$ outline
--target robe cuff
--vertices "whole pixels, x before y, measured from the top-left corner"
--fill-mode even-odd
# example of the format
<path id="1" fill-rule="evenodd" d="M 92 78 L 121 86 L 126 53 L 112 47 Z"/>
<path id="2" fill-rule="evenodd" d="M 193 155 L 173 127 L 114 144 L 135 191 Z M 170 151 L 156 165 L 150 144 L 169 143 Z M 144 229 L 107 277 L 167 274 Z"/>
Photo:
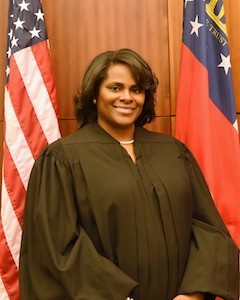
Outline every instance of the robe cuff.
<path id="1" fill-rule="evenodd" d="M 220 231 L 214 227 L 198 220 L 194 220 L 193 225 L 192 238 L 188 262 L 187 263 L 184 276 L 179 289 L 179 294 L 187 294 L 195 292 L 202 292 L 206 293 L 205 299 L 210 300 L 215 298 L 215 296 L 219 296 L 227 300 L 238 300 L 238 289 L 239 279 L 236 270 L 238 266 L 238 256 L 239 252 L 238 249 L 230 237 L 226 234 Z M 231 273 L 235 274 L 235 277 L 227 275 Z"/>

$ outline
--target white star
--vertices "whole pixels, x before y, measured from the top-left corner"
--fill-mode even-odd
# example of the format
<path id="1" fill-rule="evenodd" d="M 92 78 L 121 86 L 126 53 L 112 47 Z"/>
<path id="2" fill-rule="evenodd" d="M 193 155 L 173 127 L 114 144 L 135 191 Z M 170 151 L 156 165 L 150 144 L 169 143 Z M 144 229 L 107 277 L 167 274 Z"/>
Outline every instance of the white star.
<path id="1" fill-rule="evenodd" d="M 226 56 L 228 57 L 225 56 L 221 53 L 220 52 L 222 62 L 217 66 L 219 67 L 223 67 L 226 75 L 227 75 L 230 68 L 231 68 L 230 55 Z"/>
<path id="2" fill-rule="evenodd" d="M 18 47 L 17 41 L 18 43 L 19 38 L 16 38 L 14 36 L 11 42 L 11 47 L 15 46 Z"/>
<path id="3" fill-rule="evenodd" d="M 190 21 L 191 25 L 192 25 L 192 29 L 190 35 L 193 35 L 191 34 L 196 33 L 197 37 L 198 36 L 198 32 L 199 28 L 203 26 L 203 24 L 198 22 L 198 20 L 199 16 L 197 14 L 195 20 L 196 21 Z"/>
<path id="4" fill-rule="evenodd" d="M 189 2 L 193 2 L 193 0 L 185 0 L 185 9 L 188 3 Z"/>
<path id="5" fill-rule="evenodd" d="M 31 3 L 26 3 L 25 0 L 23 0 L 21 4 L 17 4 L 21 7 L 21 11 L 25 10 L 28 11 L 29 11 L 28 7 L 30 4 Z"/>
<path id="6" fill-rule="evenodd" d="M 7 64 L 6 72 L 6 76 L 8 76 L 10 73 L 10 68 Z"/>
<path id="7" fill-rule="evenodd" d="M 44 21 L 44 14 L 41 10 L 40 8 L 37 13 L 33 13 L 37 16 L 37 20 L 41 20 L 40 19 Z"/>
<path id="8" fill-rule="evenodd" d="M 40 31 L 41 33 L 41 30 L 37 30 L 35 26 L 33 29 L 34 30 L 29 31 L 31 34 L 32 35 L 31 38 L 38 37 L 36 38 L 40 38 L 39 33 Z"/>
<path id="9" fill-rule="evenodd" d="M 15 24 L 16 28 L 16 29 L 21 28 L 23 29 L 23 23 L 25 23 L 25 21 L 21 21 L 19 17 L 16 22 L 12 22 Z"/>
<path id="10" fill-rule="evenodd" d="M 11 54 L 11 48 L 9 46 L 7 53 L 7 57 L 10 58 Z"/>
<path id="11" fill-rule="evenodd" d="M 10 41 L 12 39 L 13 35 L 13 29 L 11 28 L 9 33 L 8 34 Z"/>

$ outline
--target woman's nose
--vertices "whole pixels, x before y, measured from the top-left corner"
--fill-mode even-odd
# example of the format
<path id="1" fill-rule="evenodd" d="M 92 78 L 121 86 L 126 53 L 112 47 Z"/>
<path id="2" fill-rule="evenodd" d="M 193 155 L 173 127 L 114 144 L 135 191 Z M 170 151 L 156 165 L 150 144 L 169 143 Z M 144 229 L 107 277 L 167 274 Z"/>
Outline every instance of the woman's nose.
<path id="1" fill-rule="evenodd" d="M 133 100 L 131 93 L 129 90 L 123 90 L 123 92 L 121 96 L 121 99 L 119 100 L 126 102 L 132 102 Z"/>

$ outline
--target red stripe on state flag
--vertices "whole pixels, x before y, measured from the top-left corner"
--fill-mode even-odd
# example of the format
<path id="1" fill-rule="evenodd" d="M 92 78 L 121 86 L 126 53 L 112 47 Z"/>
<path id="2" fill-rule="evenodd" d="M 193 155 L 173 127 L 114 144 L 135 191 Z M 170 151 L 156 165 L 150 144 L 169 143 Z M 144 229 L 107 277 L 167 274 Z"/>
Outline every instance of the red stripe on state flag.
<path id="1" fill-rule="evenodd" d="M 199 140 L 204 133 L 206 139 L 204 143 L 201 147 L 201 151 L 198 150 L 198 158 L 201 158 L 201 167 L 207 170 L 208 173 L 212 174 L 209 167 L 211 164 L 211 158 L 206 158 L 213 152 L 208 148 L 212 145 L 206 142 L 211 140 L 210 132 L 208 129 L 208 125 L 210 122 L 211 116 L 209 108 L 209 96 L 208 73 L 206 69 L 196 58 L 188 48 L 183 43 L 182 47 L 182 51 L 180 75 L 180 80 L 182 80 L 179 84 L 176 117 L 176 137 L 187 144 L 190 149 L 194 147 L 198 149 Z M 204 122 L 199 121 L 204 119 Z M 203 130 L 205 126 L 206 130 Z"/>
<path id="2" fill-rule="evenodd" d="M 209 100 L 212 117 L 211 123 L 210 125 L 212 129 L 211 133 L 212 147 L 214 149 L 212 157 L 212 161 L 214 174 L 213 183 L 210 187 L 217 207 L 236 244 L 240 247 L 240 236 L 239 232 L 240 224 L 239 195 L 240 179 L 240 160 L 238 138 L 237 132 L 232 125 L 216 107 L 211 100 Z"/>

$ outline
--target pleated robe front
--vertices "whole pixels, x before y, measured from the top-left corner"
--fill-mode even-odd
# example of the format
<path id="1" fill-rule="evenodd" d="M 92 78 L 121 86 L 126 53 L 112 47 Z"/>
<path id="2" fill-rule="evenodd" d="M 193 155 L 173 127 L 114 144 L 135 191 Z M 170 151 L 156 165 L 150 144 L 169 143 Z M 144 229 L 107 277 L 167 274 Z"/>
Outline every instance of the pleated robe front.
<path id="1" fill-rule="evenodd" d="M 20 282 L 21 300 L 66 300 L 70 299 L 93 300 L 121 300 L 130 295 L 136 300 L 171 300 L 179 293 L 206 292 L 206 299 L 214 299 L 216 294 L 228 300 L 238 300 L 238 251 L 216 209 L 197 163 L 187 148 L 175 139 L 166 135 L 149 132 L 142 128 L 136 128 L 135 141 L 136 165 L 122 146 L 95 123 L 85 126 L 77 132 L 54 143 L 45 149 L 35 163 L 30 179 L 27 195 L 22 246 L 20 260 Z"/>

